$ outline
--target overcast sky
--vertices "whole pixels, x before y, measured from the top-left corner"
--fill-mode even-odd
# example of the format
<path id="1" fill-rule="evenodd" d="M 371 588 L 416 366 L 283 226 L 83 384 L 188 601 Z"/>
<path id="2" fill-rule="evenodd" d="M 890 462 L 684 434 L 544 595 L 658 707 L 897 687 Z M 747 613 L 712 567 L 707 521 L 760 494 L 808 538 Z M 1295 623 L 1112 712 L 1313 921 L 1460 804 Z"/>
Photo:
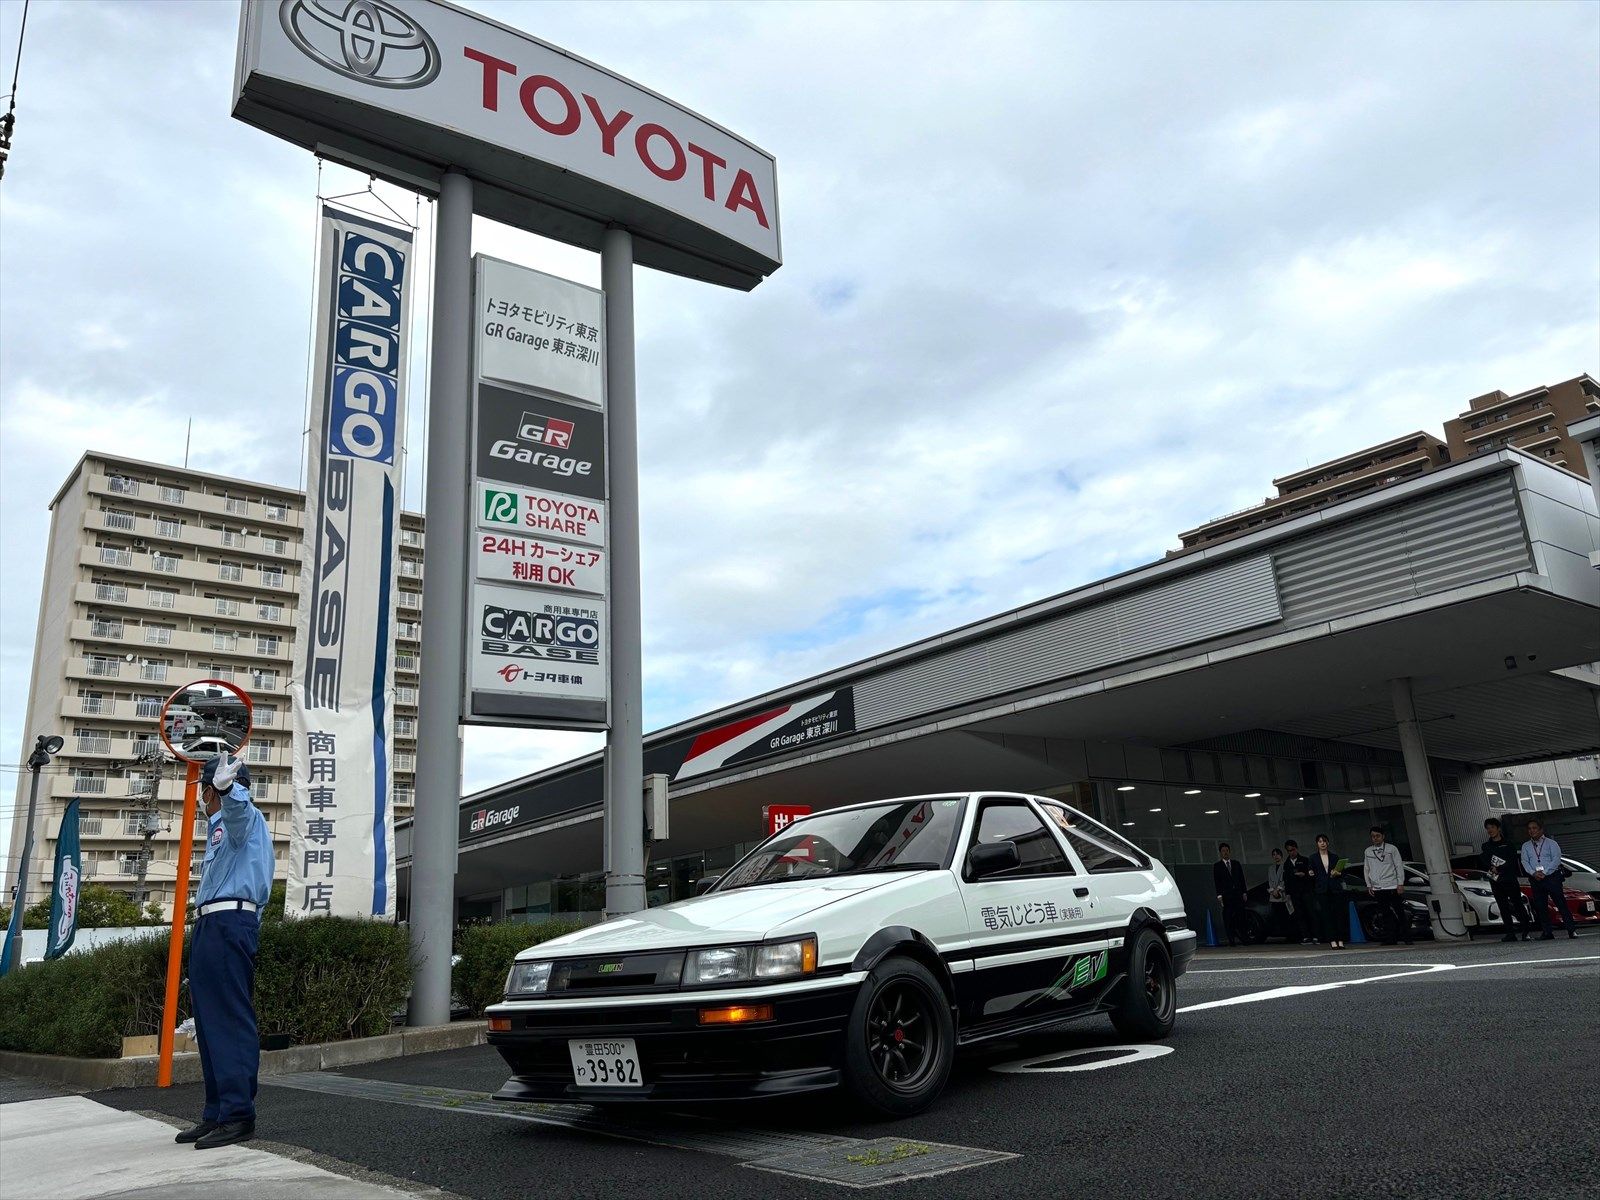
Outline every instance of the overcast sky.
<path id="1" fill-rule="evenodd" d="M 749 295 L 645 271 L 637 286 L 647 728 L 655 727 L 1161 556 L 1185 528 L 1262 499 L 1272 476 L 1447 419 L 1485 390 L 1522 391 L 1600 366 L 1600 5 L 541 4 L 478 0 L 468 5 L 610 67 L 741 133 L 778 157 L 785 266 Z M 318 167 L 311 155 L 229 118 L 236 5 L 35 0 L 28 22 L 14 151 L 0 187 L 0 746 L 21 747 L 24 717 L 50 497 L 85 448 L 178 462 L 193 418 L 193 466 L 279 484 L 298 484 Z M 467 784 L 480 787 L 591 748 L 591 737 L 473 730 L 468 737 Z M 475 248 L 598 284 L 598 258 L 479 221 Z M 8 88 L 22 4 L 0 1 L 0 88 Z M 421 427 L 414 421 L 407 493 L 420 506 Z M 324 193 L 366 184 L 330 168 Z M 409 217 L 414 199 L 385 193 Z"/>

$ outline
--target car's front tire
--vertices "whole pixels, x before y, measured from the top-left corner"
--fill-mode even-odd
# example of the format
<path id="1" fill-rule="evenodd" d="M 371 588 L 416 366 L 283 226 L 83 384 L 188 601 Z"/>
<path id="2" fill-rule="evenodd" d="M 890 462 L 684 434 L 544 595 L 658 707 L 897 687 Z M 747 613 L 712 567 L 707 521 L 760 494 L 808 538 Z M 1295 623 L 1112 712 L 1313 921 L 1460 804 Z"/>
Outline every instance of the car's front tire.
<path id="1" fill-rule="evenodd" d="M 1128 947 L 1128 967 L 1126 976 L 1117 988 L 1110 1015 L 1114 1026 L 1124 1037 L 1142 1040 L 1166 1038 L 1173 1029 L 1176 1011 L 1176 985 L 1171 955 L 1164 941 L 1150 929 L 1142 929 L 1131 938 Z"/>
<path id="2" fill-rule="evenodd" d="M 893 1117 L 908 1116 L 926 1109 L 939 1096 L 949 1076 L 954 1057 L 955 1029 L 950 1006 L 938 981 L 925 966 L 908 957 L 890 956 L 874 967 L 863 983 L 852 1009 L 845 1034 L 844 1077 L 847 1089 L 862 1106 L 875 1113 Z"/>

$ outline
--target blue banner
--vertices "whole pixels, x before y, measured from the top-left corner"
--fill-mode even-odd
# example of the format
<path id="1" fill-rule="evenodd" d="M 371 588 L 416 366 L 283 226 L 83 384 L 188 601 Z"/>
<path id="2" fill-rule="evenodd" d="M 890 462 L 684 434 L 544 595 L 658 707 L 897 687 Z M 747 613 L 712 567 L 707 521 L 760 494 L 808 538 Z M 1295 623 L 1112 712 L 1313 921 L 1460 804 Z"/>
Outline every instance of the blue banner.
<path id="1" fill-rule="evenodd" d="M 77 928 L 79 895 L 82 877 L 79 820 L 79 800 L 73 799 L 68 805 L 62 821 L 56 845 L 52 902 L 45 959 L 54 959 L 65 953 L 73 943 Z"/>

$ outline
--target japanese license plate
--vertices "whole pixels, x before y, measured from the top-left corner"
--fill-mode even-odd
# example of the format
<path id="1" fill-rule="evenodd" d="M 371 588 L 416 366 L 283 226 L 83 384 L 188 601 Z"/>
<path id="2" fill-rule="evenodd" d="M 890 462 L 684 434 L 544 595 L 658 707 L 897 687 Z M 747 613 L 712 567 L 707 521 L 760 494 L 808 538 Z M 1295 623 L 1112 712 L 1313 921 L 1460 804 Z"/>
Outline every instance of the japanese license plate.
<path id="1" fill-rule="evenodd" d="M 569 1048 L 576 1085 L 584 1087 L 638 1088 L 644 1086 L 634 1039 L 629 1038 L 607 1039 L 569 1039 Z"/>

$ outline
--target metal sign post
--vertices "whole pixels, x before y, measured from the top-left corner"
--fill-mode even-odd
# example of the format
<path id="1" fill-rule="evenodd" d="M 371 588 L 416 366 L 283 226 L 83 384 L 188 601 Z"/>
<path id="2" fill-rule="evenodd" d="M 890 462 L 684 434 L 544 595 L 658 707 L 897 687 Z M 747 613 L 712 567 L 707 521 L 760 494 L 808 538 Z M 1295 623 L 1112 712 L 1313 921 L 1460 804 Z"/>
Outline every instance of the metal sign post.
<path id="1" fill-rule="evenodd" d="M 642 672 L 638 469 L 633 290 L 633 239 L 627 231 L 613 226 L 605 232 L 602 248 L 602 284 L 606 307 L 606 358 L 609 419 L 611 587 L 610 596 L 611 723 L 604 754 L 606 910 L 609 917 L 645 908 L 643 821 Z"/>
<path id="2" fill-rule="evenodd" d="M 443 175 L 436 210 L 426 514 L 430 531 L 424 577 L 416 802 L 413 821 L 409 934 L 416 970 L 408 1017 L 410 1026 L 446 1024 L 450 1021 L 451 964 L 462 754 L 460 736 L 468 548 L 458 532 L 465 527 L 468 502 L 468 422 L 463 419 L 470 387 L 472 179 L 454 169 Z"/>

